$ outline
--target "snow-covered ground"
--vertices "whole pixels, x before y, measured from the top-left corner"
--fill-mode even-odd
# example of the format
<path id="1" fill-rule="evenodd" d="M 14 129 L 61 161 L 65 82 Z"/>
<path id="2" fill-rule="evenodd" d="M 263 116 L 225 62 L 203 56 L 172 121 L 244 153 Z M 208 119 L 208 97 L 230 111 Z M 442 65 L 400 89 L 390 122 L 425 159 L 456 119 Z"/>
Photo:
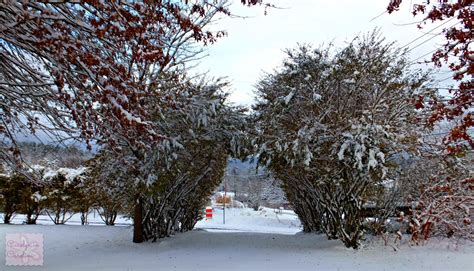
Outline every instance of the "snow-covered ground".
<path id="1" fill-rule="evenodd" d="M 222 208 L 214 207 L 212 219 L 204 219 L 198 222 L 196 226 L 197 229 L 205 229 L 209 231 L 246 232 L 266 233 L 289 234 L 293 235 L 301 231 L 301 224 L 298 218 L 294 212 L 286 210 L 282 211 L 261 207 L 258 212 L 250 208 L 236 208 L 226 209 L 225 214 L 225 225 L 224 222 L 224 213 Z"/>
<path id="2" fill-rule="evenodd" d="M 205 229 L 209 231 L 244 232 L 274 233 L 283 234 L 294 234 L 301 231 L 300 221 L 297 216 L 293 211 L 285 210 L 279 210 L 262 207 L 257 212 L 250 208 L 226 208 L 226 217 L 224 225 L 224 213 L 222 207 L 213 207 L 213 219 L 203 219 L 196 224 L 196 229 Z M 96 212 L 89 214 L 88 219 L 90 226 L 103 226 L 104 222 Z M 116 226 L 129 226 L 133 223 L 130 219 L 123 216 L 118 216 L 116 220 Z M 40 215 L 37 220 L 37 224 L 42 225 L 55 225 L 47 215 Z M 80 214 L 74 214 L 66 223 L 66 225 L 81 225 Z M 25 215 L 17 214 L 12 220 L 12 224 L 22 224 L 26 219 Z"/>
<path id="3" fill-rule="evenodd" d="M 97 212 L 91 212 L 88 217 L 88 221 L 90 226 L 105 226 L 104 220 L 102 220 Z M 119 215 L 115 221 L 116 226 L 129 226 L 134 223 L 129 218 Z M 37 225 L 54 225 L 54 224 L 48 215 L 44 214 L 39 216 L 37 220 Z M 80 214 L 75 214 L 67 220 L 66 225 L 81 225 L 81 218 Z M 12 224 L 22 224 L 26 220 L 26 216 L 21 214 L 16 214 L 12 219 Z M 0 213 L 0 217 L 3 222 L 3 214 Z"/>
<path id="4" fill-rule="evenodd" d="M 397 251 L 379 241 L 375 241 L 356 251 L 344 247 L 340 241 L 329 240 L 322 235 L 295 233 L 300 230 L 298 219 L 290 212 L 277 215 L 273 209 L 265 209 L 255 212 L 250 209 L 228 209 L 226 213 L 226 225 L 222 224 L 222 210 L 214 210 L 214 219 L 199 222 L 195 231 L 181 234 L 152 243 L 135 244 L 131 242 L 132 234 L 132 227 L 127 225 L 127 220 L 123 219 L 120 227 L 114 226 L 43 225 L 0 225 L 0 254 L 5 256 L 5 234 L 23 232 L 44 234 L 44 267 L 17 267 L 5 266 L 5 257 L 0 257 L 0 270 L 122 270 L 126 271 L 149 270 L 320 270 L 474 270 L 474 247 L 472 243 L 448 246 L 446 242 L 434 239 L 425 246 L 416 246 L 400 245 Z"/>

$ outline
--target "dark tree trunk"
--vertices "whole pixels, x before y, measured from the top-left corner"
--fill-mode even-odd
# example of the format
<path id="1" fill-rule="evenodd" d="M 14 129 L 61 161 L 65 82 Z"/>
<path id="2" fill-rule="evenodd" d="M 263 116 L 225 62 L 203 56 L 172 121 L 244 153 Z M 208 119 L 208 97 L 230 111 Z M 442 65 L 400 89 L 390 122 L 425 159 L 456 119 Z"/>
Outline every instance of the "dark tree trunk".
<path id="1" fill-rule="evenodd" d="M 113 209 L 104 209 L 104 218 L 105 224 L 109 226 L 113 226 L 115 225 L 115 221 L 118 213 Z"/>
<path id="2" fill-rule="evenodd" d="M 87 210 L 82 210 L 81 213 L 81 225 L 84 225 L 88 224 L 88 219 L 89 209 Z"/>
<path id="3" fill-rule="evenodd" d="M 142 223 L 143 219 L 143 204 L 140 195 L 137 195 L 135 204 L 133 221 L 134 221 L 133 242 L 136 243 L 141 243 L 144 241 L 143 232 L 143 227 Z"/>
<path id="4" fill-rule="evenodd" d="M 38 203 L 32 203 L 31 205 L 27 205 L 26 210 L 26 224 L 36 224 L 36 221 L 39 215 L 40 211 Z"/>
<path id="5" fill-rule="evenodd" d="M 12 217 L 15 211 L 15 208 L 13 203 L 8 202 L 8 198 L 4 209 L 4 224 L 10 224 L 11 220 Z"/>
<path id="6" fill-rule="evenodd" d="M 10 224 L 12 215 L 12 213 L 7 213 L 7 211 L 4 215 L 4 224 Z"/>
<path id="7" fill-rule="evenodd" d="M 31 212 L 30 214 L 30 211 L 27 215 L 26 220 L 26 224 L 36 224 L 36 222 L 38 215 L 36 215 Z"/>

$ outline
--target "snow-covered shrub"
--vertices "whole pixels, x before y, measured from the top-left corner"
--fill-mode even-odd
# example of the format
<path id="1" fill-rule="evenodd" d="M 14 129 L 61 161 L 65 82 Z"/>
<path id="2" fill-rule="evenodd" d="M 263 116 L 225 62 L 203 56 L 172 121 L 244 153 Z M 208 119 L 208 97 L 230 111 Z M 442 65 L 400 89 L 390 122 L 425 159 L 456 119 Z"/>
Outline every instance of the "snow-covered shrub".
<path id="1" fill-rule="evenodd" d="M 143 103 L 148 105 L 154 122 L 161 128 L 160 134 L 165 135 L 160 142 L 144 141 L 142 148 L 133 148 L 125 139 L 118 145 L 113 145 L 106 142 L 101 143 L 100 160 L 95 167 L 100 178 L 109 183 L 103 187 L 117 187 L 110 190 L 112 195 L 124 195 L 124 200 L 111 202 L 125 204 L 124 211 L 134 219 L 134 241 L 153 240 L 171 235 L 176 232 L 190 230 L 202 216 L 201 212 L 212 193 L 222 180 L 229 154 L 237 152 L 239 132 L 243 123 L 243 115 L 240 109 L 225 104 L 226 96 L 222 91 L 227 84 L 218 80 L 214 82 L 194 81 L 179 78 L 174 81 L 163 80 L 155 83 L 156 91 L 163 97 L 149 97 Z"/>
<path id="2" fill-rule="evenodd" d="M 85 210 L 87 207 L 96 209 L 99 215 L 106 225 L 113 226 L 119 213 L 127 213 L 126 204 L 132 198 L 133 190 L 130 179 L 127 178 L 127 174 L 120 168 L 114 168 L 116 160 L 112 153 L 103 151 L 87 162 L 88 168 L 83 176 L 85 180 L 83 190 L 87 197 L 81 202 Z"/>
<path id="3" fill-rule="evenodd" d="M 80 197 L 78 194 L 79 190 L 79 185 L 81 182 L 81 175 L 84 171 L 86 169 L 82 167 L 77 169 L 65 168 L 60 168 L 56 170 L 51 169 L 45 172 L 43 177 L 44 185 L 44 190 L 43 194 L 45 205 L 45 211 L 52 221 L 56 224 L 63 224 L 72 217 L 76 199 Z"/>
<path id="4" fill-rule="evenodd" d="M 37 166 L 33 166 L 27 171 L 23 171 L 9 170 L 8 173 L 0 175 L 0 198 L 1 210 L 4 214 L 4 223 L 8 225 L 14 213 L 21 213 L 26 215 L 26 224 L 36 224 L 36 221 L 42 209 L 41 198 L 41 193 L 43 189 L 42 183 L 40 179 L 42 168 L 38 168 Z M 27 176 L 24 172 L 29 173 Z"/>
<path id="5" fill-rule="evenodd" d="M 20 212 L 26 215 L 26 219 L 25 224 L 36 224 L 37 219 L 44 207 L 45 196 L 42 195 L 44 190 L 43 184 L 42 184 L 41 180 L 29 179 L 23 176 L 22 177 L 24 181 L 23 185 L 20 191 L 21 195 Z"/>
<path id="6" fill-rule="evenodd" d="M 0 199 L 1 207 L 1 211 L 3 214 L 3 221 L 5 224 L 9 224 L 15 212 L 16 212 L 20 209 L 21 199 L 20 191 L 22 186 L 21 179 L 10 176 L 11 175 L 2 174 L 0 177 L 0 192 L 1 196 Z"/>
<path id="7" fill-rule="evenodd" d="M 97 204 L 97 189 L 101 186 L 96 186 L 96 184 L 89 179 L 86 175 L 86 170 L 78 178 L 75 189 L 75 192 L 73 196 L 72 209 L 71 207 L 72 212 L 81 214 L 81 224 L 84 225 L 88 224 L 88 215 Z"/>
<path id="8" fill-rule="evenodd" d="M 46 167 L 40 165 L 34 164 L 36 165 L 26 166 L 28 175 L 24 175 L 23 173 L 18 173 L 18 177 L 22 179 L 23 185 L 21 189 L 21 197 L 20 212 L 26 215 L 26 224 L 36 224 L 36 220 L 43 210 L 45 206 L 44 202 L 46 198 L 43 194 L 44 194 L 44 182 L 42 178 L 47 169 Z"/>
<path id="9" fill-rule="evenodd" d="M 362 234 L 362 207 L 369 200 L 368 192 L 388 178 L 397 164 L 392 162 L 393 156 L 404 152 L 411 153 L 415 151 L 419 132 L 416 123 L 422 112 L 416 110 L 412 102 L 419 94 L 429 92 L 422 86 L 427 79 L 425 74 L 411 71 L 406 53 L 390 44 L 386 44 L 375 31 L 368 36 L 357 38 L 346 47 L 336 52 L 330 48 L 315 49 L 304 45 L 287 52 L 287 57 L 281 68 L 265 76 L 258 84 L 259 101 L 255 107 L 255 144 L 260 164 L 264 165 L 283 181 L 283 186 L 288 198 L 302 222 L 305 231 L 323 231 L 330 237 L 341 239 L 346 246 L 357 248 Z"/>
<path id="10" fill-rule="evenodd" d="M 150 156 L 161 155 L 162 159 L 154 164 L 153 172 L 155 177 L 149 186 L 147 194 L 144 198 L 144 234 L 146 239 L 155 240 L 159 238 L 168 236 L 178 231 L 187 231 L 192 229 L 198 220 L 202 218 L 202 211 L 216 187 L 221 183 L 229 154 L 238 152 L 238 140 L 243 123 L 243 116 L 239 109 L 226 105 L 226 95 L 221 92 L 227 84 L 221 81 L 211 82 L 181 82 L 176 86 L 180 91 L 173 93 L 175 102 L 180 105 L 178 110 L 168 110 L 162 113 L 167 119 L 156 119 L 164 123 L 166 129 L 162 132 L 170 136 L 169 147 L 161 152 L 155 150 Z M 165 93 L 171 90 L 164 89 Z"/>

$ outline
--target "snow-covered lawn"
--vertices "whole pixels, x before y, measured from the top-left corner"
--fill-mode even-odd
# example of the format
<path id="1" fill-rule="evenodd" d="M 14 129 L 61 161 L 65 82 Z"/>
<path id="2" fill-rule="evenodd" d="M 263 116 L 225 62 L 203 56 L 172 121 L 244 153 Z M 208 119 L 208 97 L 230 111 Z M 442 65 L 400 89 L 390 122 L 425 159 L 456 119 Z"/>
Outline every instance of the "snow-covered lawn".
<path id="1" fill-rule="evenodd" d="M 38 225 L 0 225 L 0 254 L 5 255 L 5 234 L 23 232 L 44 234 L 44 267 L 17 267 L 5 266 L 5 257 L 1 257 L 0 270 L 137 270 L 318 270 L 474 270 L 474 247 L 472 243 L 448 247 L 446 243 L 433 239 L 427 246 L 411 247 L 403 244 L 396 252 L 391 246 L 383 246 L 382 242 L 374 242 L 357 251 L 345 248 L 340 241 L 330 241 L 322 235 L 296 233 L 299 229 L 299 223 L 296 217 L 290 212 L 277 216 L 273 210 L 267 208 L 257 212 L 247 209 L 235 209 L 226 211 L 226 226 L 222 225 L 221 210 L 215 210 L 214 220 L 200 221 L 196 230 L 152 243 L 135 244 L 131 242 L 132 226 L 118 226 Z"/>
<path id="2" fill-rule="evenodd" d="M 201 229 L 205 229 L 209 231 L 246 232 L 267 233 L 290 234 L 295 234 L 301 231 L 301 224 L 298 218 L 294 212 L 286 210 L 280 212 L 276 210 L 268 208 L 262 208 L 256 211 L 250 208 L 238 208 L 226 209 L 225 220 L 225 225 L 223 222 L 223 212 L 222 208 L 214 207 L 213 214 L 213 218 L 208 220 L 204 219 L 197 223 L 196 228 Z"/>
<path id="3" fill-rule="evenodd" d="M 89 225 L 94 226 L 105 226 L 105 224 L 98 214 L 97 212 L 91 212 L 88 217 Z M 134 223 L 129 218 L 119 215 L 115 221 L 117 226 L 129 226 Z M 38 217 L 37 222 L 38 225 L 54 225 L 53 221 L 52 221 L 48 215 L 44 214 Z M 71 218 L 67 220 L 66 225 L 81 225 L 81 218 L 80 214 L 74 214 Z M 16 214 L 12 219 L 11 224 L 23 224 L 26 220 L 26 216 L 21 214 Z M 3 219 L 3 214 L 0 213 L 0 218 Z"/>

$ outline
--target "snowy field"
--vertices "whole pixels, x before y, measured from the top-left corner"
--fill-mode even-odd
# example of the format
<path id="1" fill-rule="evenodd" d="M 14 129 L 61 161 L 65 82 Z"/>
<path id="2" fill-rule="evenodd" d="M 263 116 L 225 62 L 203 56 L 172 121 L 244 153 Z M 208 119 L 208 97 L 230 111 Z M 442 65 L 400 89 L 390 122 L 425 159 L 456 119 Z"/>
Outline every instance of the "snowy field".
<path id="1" fill-rule="evenodd" d="M 88 217 L 89 225 L 92 226 L 105 226 L 105 224 L 98 214 L 95 212 L 91 212 Z M 116 226 L 129 226 L 133 224 L 132 220 L 123 216 L 118 215 L 115 221 Z M 37 225 L 54 225 L 51 219 L 46 215 L 40 215 L 37 220 Z M 81 225 L 81 221 L 80 214 L 74 214 L 71 218 L 67 220 L 66 225 Z M 13 224 L 22 224 L 26 220 L 26 216 L 21 214 L 15 214 L 11 222 Z M 0 217 L 3 222 L 3 214 L 0 213 Z"/>
<path id="2" fill-rule="evenodd" d="M 5 255 L 5 234 L 21 232 L 44 234 L 44 267 L 17 267 L 5 266 L 5 258 L 1 257 L 0 270 L 122 270 L 126 271 L 147 270 L 319 270 L 474 270 L 474 248 L 473 243 L 456 245 L 433 239 L 428 245 L 416 247 L 401 244 L 396 252 L 391 246 L 385 246 L 379 241 L 375 241 L 356 251 L 344 247 L 340 241 L 329 241 L 324 235 L 304 234 L 300 233 L 299 222 L 295 215 L 288 211 L 277 215 L 273 209 L 264 209 L 256 212 L 250 209 L 228 209 L 226 213 L 226 224 L 222 225 L 222 210 L 215 210 L 213 219 L 200 221 L 195 231 L 181 234 L 153 243 L 135 244 L 131 242 L 132 230 L 128 220 L 121 218 L 120 226 L 81 226 L 75 225 L 76 216 L 68 225 L 0 225 L 0 254 Z M 38 223 L 49 224 L 46 220 Z M 21 220 L 18 215 L 14 221 Z"/>
<path id="3" fill-rule="evenodd" d="M 217 208 L 215 207 L 213 211 L 213 219 L 207 220 L 204 219 L 198 222 L 196 226 L 197 229 L 205 229 L 210 232 L 220 231 L 235 232 L 271 233 L 280 234 L 288 234 L 293 235 L 301 231 L 301 224 L 295 213 L 287 210 L 280 212 L 276 210 L 268 208 L 261 208 L 258 212 L 250 208 L 238 208 L 226 209 L 226 214 L 225 225 L 224 222 L 222 208 Z"/>

